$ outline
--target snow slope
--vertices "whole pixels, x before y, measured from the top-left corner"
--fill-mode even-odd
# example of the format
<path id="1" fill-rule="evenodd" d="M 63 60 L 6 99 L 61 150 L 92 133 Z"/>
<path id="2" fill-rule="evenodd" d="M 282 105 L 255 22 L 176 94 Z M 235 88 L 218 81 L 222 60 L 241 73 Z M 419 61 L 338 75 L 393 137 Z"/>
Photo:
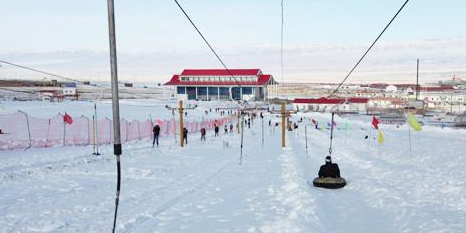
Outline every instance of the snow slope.
<path id="1" fill-rule="evenodd" d="M 239 147 L 240 137 L 236 132 L 215 138 L 212 132 L 208 132 L 207 142 L 200 142 L 200 135 L 190 135 L 186 148 L 179 148 L 172 138 L 162 138 L 160 147 L 152 148 L 150 141 L 140 141 L 124 145 L 122 160 L 122 187 L 117 232 L 463 232 L 466 227 L 466 159 L 463 150 L 466 140 L 465 131 L 426 127 L 419 133 L 411 132 L 413 156 L 409 156 L 408 130 L 405 125 L 400 127 L 381 125 L 386 140 L 382 146 L 377 143 L 375 130 L 370 130 L 369 123 L 362 120 L 349 120 L 350 129 L 347 133 L 343 129 L 335 130 L 333 156 L 349 184 L 341 190 L 328 190 L 311 187 L 306 182 L 313 179 L 328 152 L 330 130 L 316 130 L 309 122 L 312 117 L 325 124 L 331 116 L 315 113 L 298 115 L 305 118 L 298 131 L 287 132 L 287 148 L 281 149 L 280 128 L 268 126 L 268 114 L 265 120 L 265 140 L 262 146 L 260 119 L 256 120 L 250 129 L 245 129 L 245 144 L 241 164 Z M 110 232 L 112 227 L 116 181 L 116 166 L 111 146 L 104 146 L 101 156 L 93 156 L 91 147 L 64 147 L 2 152 L 0 157 L 0 232 Z M 306 154 L 304 128 L 307 124 L 308 153 Z M 347 120 L 337 117 L 338 128 Z M 370 135 L 371 139 L 364 140 L 364 135 Z"/>

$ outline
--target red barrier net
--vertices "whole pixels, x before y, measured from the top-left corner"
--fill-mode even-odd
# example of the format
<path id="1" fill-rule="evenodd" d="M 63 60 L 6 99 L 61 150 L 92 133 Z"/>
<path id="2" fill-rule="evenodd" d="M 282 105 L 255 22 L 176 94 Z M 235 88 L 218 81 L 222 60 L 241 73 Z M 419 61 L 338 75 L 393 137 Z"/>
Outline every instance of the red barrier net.
<path id="1" fill-rule="evenodd" d="M 113 125 L 111 120 L 107 118 L 95 121 L 84 116 L 77 117 L 72 115 L 73 122 L 70 124 L 66 123 L 62 114 L 49 119 L 44 119 L 32 117 L 23 112 L 19 112 L 6 115 L 0 115 L 0 150 L 20 149 L 63 146 L 83 146 L 97 144 L 109 144 L 113 142 Z M 169 136 L 179 132 L 179 122 L 174 120 L 163 120 L 161 119 L 140 121 L 134 120 L 129 122 L 125 119 L 120 119 L 120 130 L 122 143 L 152 138 L 152 127 L 157 124 L 161 127 L 161 137 Z M 185 121 L 184 125 L 190 133 L 198 132 L 203 126 L 208 130 L 212 130 L 215 124 L 220 126 L 232 121 L 233 116 L 228 116 L 223 118 L 198 121 Z"/>

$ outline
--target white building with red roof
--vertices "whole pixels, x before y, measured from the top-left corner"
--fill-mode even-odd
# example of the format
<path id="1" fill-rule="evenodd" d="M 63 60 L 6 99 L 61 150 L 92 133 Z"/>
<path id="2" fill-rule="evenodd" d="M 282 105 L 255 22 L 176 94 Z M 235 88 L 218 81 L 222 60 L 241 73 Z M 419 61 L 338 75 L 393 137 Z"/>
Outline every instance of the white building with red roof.
<path id="1" fill-rule="evenodd" d="M 367 98 L 358 98 L 354 97 L 348 98 L 329 98 L 321 97 L 323 98 L 310 99 L 306 99 L 298 98 L 293 101 L 294 108 L 298 111 L 305 111 L 328 112 L 346 112 L 363 113 L 367 111 L 367 106 L 369 99 Z"/>
<path id="2" fill-rule="evenodd" d="M 178 100 L 253 100 L 263 100 L 267 99 L 267 86 L 270 85 L 277 84 L 272 75 L 268 74 L 263 74 L 260 69 L 232 69 L 228 70 L 222 69 L 185 69 L 180 75 L 173 75 L 170 81 L 164 84 L 167 86 L 176 86 L 176 95 Z"/>

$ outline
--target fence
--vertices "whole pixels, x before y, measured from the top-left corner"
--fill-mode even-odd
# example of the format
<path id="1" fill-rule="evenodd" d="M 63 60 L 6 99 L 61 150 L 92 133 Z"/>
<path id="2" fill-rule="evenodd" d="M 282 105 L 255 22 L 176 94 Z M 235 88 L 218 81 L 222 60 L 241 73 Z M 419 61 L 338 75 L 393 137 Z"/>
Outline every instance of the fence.
<path id="1" fill-rule="evenodd" d="M 94 124 L 93 119 L 84 116 L 76 117 L 72 117 L 73 121 L 72 124 L 65 123 L 63 114 L 59 114 L 51 119 L 44 119 L 32 117 L 23 112 L 19 111 L 15 113 L 7 115 L 0 115 L 0 150 L 22 149 L 61 146 L 81 146 L 92 145 L 93 143 L 104 144 L 109 144 L 113 142 L 113 130 L 112 121 L 107 118 L 101 119 Z M 157 123 L 161 128 L 160 137 L 169 136 L 179 132 L 179 121 L 158 119 L 153 121 L 149 119 L 144 121 L 140 121 L 134 120 L 129 122 L 125 119 L 120 119 L 121 131 L 121 139 L 122 143 L 138 140 L 152 138 L 152 128 Z M 191 132 L 198 132 L 203 126 L 207 130 L 213 129 L 215 123 L 222 125 L 232 120 L 234 116 L 230 116 L 217 119 L 213 119 L 198 121 L 185 121 L 184 126 Z"/>

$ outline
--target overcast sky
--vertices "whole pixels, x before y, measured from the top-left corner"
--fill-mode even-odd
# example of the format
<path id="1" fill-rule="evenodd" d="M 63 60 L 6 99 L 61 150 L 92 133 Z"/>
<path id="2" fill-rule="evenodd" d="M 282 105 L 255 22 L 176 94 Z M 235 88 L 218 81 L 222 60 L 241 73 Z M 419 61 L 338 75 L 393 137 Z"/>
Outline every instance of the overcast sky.
<path id="1" fill-rule="evenodd" d="M 109 80 L 107 12 L 105 0 L 39 0 L 0 0 L 0 59 L 6 60 L 83 80 Z M 285 82 L 338 82 L 358 59 L 405 0 L 299 0 L 285 1 L 284 50 Z M 426 81 L 447 78 L 455 74 L 466 79 L 466 0 L 411 0 L 358 70 L 350 78 L 349 82 L 410 82 L 415 76 L 416 57 L 421 59 L 421 77 Z M 172 0 L 115 0 L 117 40 L 120 79 L 129 81 L 162 82 L 185 68 L 222 68 Z M 264 72 L 273 74 L 278 81 L 282 81 L 280 66 L 280 0 L 178 0 L 230 68 L 261 68 Z M 0 78 L 18 78 L 38 77 L 32 73 L 3 65 L 0 69 Z"/>

